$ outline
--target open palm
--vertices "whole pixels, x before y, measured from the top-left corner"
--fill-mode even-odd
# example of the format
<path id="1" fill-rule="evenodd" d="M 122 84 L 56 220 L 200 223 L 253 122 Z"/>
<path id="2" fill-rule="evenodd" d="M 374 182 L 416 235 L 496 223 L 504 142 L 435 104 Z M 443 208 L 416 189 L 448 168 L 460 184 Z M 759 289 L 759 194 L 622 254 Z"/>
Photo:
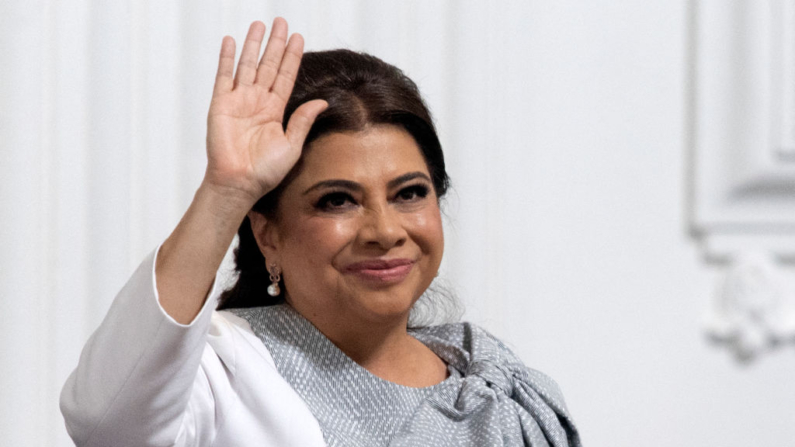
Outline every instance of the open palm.
<path id="1" fill-rule="evenodd" d="M 235 41 L 227 36 L 223 40 L 216 80 L 208 118 L 208 132 L 207 141 L 208 163 L 205 181 L 213 186 L 244 194 L 255 200 L 276 187 L 298 160 L 304 140 L 314 120 L 328 105 L 322 100 L 311 101 L 301 105 L 292 115 L 284 132 L 282 122 L 285 107 L 293 87 L 303 51 L 303 39 L 298 33 L 287 39 L 287 22 L 278 17 L 274 23 L 264 54 L 258 63 L 259 50 L 265 33 L 265 25 L 260 22 L 252 23 L 242 50 L 236 73 L 234 71 Z"/>

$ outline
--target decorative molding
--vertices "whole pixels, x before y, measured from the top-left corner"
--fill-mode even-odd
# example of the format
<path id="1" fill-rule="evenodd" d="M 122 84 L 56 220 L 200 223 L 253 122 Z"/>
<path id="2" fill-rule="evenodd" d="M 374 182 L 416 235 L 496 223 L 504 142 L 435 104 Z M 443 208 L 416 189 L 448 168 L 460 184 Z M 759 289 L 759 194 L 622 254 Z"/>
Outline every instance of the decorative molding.
<path id="1" fill-rule="evenodd" d="M 778 135 L 777 153 L 783 161 L 795 162 L 795 81 L 795 30 L 795 2 L 789 1 L 776 1 L 772 3 L 773 16 L 778 18 L 774 21 L 773 56 L 778 67 L 774 72 L 774 90 L 782 93 L 775 97 L 777 101 L 775 112 L 778 118 L 775 124 L 774 135 Z"/>
<path id="2" fill-rule="evenodd" d="M 749 359 L 771 346 L 795 339 L 795 312 L 792 308 L 792 292 L 786 285 L 793 280 L 784 274 L 782 263 L 795 263 L 795 0 L 740 0 L 729 2 L 714 0 L 694 0 L 691 21 L 691 151 L 691 188 L 690 228 L 707 261 L 726 268 L 726 279 L 716 293 L 713 308 L 708 317 L 707 331 L 714 340 L 728 343 L 740 359 Z"/>

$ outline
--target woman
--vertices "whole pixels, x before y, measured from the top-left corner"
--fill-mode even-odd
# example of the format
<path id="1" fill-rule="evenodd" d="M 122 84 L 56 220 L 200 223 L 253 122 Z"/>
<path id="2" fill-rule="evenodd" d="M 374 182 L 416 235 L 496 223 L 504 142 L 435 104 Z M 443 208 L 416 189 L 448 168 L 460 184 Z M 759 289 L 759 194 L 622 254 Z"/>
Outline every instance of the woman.
<path id="1" fill-rule="evenodd" d="M 444 246 L 438 202 L 448 185 L 441 149 L 429 114 L 413 83 L 395 68 L 375 58 L 346 51 L 310 53 L 302 57 L 302 38 L 296 34 L 288 39 L 286 21 L 276 19 L 261 61 L 257 59 L 266 28 L 257 21 L 251 26 L 235 73 L 233 39 L 224 38 L 208 122 L 208 164 L 204 179 L 183 219 L 162 246 L 142 264 L 116 299 L 104 322 L 86 345 L 79 364 L 63 390 L 61 404 L 70 434 L 78 445 L 220 445 L 351 445 L 355 446 L 480 445 L 581 445 L 555 383 L 525 366 L 497 340 L 473 325 L 453 324 L 408 331 L 409 311 L 437 274 Z M 215 274 L 236 232 L 241 236 L 236 258 L 240 277 L 236 287 L 222 295 L 218 313 Z"/>

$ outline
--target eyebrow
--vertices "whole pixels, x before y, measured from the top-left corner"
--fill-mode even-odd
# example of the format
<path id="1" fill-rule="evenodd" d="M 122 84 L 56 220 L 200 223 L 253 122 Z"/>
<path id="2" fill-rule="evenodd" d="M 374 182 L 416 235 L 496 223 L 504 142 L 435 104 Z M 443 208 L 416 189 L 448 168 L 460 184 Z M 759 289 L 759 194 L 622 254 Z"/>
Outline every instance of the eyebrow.
<path id="1" fill-rule="evenodd" d="M 317 189 L 330 188 L 341 188 L 359 192 L 364 188 L 358 183 L 347 180 L 335 180 L 337 179 L 318 182 L 302 193 L 305 195 Z M 415 179 L 420 178 L 430 183 L 433 183 L 427 174 L 417 171 L 404 174 L 391 180 L 387 184 L 387 188 L 392 189 L 402 184 Z"/>

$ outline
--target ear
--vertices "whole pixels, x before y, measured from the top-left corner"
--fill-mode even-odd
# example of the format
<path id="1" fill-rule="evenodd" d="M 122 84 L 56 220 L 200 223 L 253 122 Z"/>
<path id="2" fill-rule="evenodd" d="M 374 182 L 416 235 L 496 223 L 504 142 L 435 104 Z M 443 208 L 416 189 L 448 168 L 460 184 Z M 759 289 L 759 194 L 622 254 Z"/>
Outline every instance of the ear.
<path id="1" fill-rule="evenodd" d="M 273 221 L 268 219 L 262 214 L 252 210 L 247 213 L 251 226 L 252 232 L 259 248 L 269 264 L 274 262 L 278 264 L 279 241 L 279 237 L 277 225 Z"/>

